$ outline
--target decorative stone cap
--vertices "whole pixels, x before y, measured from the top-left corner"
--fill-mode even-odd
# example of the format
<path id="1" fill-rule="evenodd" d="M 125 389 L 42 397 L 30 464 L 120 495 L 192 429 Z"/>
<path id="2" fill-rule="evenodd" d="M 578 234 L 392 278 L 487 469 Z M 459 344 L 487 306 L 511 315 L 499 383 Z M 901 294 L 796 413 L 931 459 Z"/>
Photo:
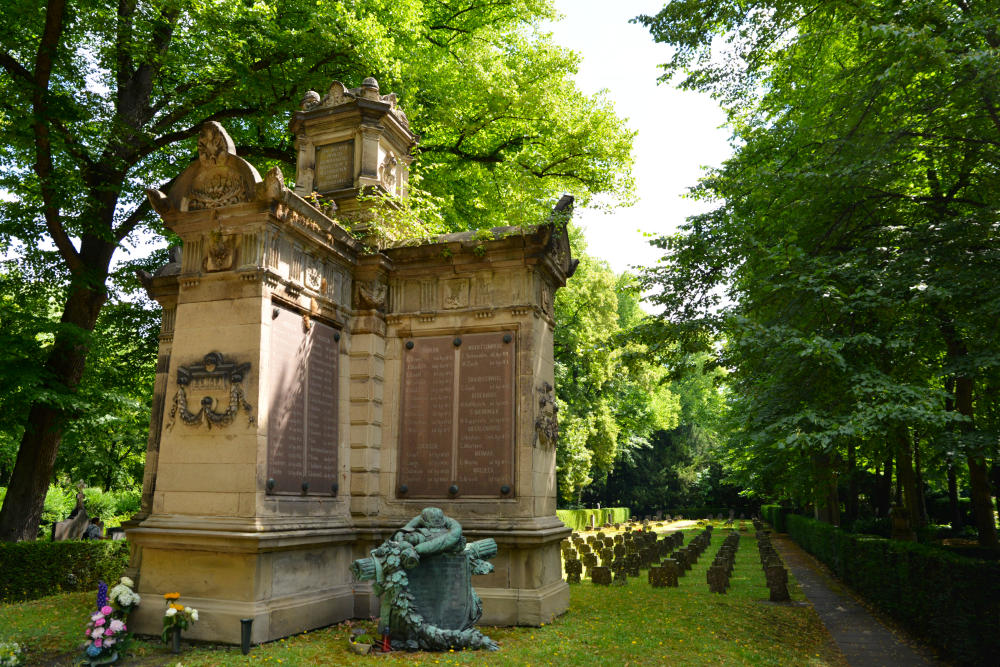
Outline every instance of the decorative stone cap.
<path id="1" fill-rule="evenodd" d="M 321 97 L 316 91 L 308 90 L 301 101 L 301 111 L 310 111 L 324 109 L 330 109 L 361 100 L 376 102 L 388 105 L 388 109 L 404 128 L 409 128 L 409 121 L 402 109 L 397 105 L 398 97 L 395 93 L 381 95 L 379 85 L 376 79 L 372 77 L 367 77 L 358 88 L 347 89 L 345 85 L 339 81 L 333 81 L 325 96 Z"/>
<path id="2" fill-rule="evenodd" d="M 381 95 L 377 80 L 368 76 L 359 87 L 348 89 L 342 82 L 334 81 L 324 97 L 314 91 L 308 91 L 302 99 L 301 110 L 295 113 L 290 124 L 298 149 L 295 192 L 305 198 L 314 193 L 336 204 L 343 219 L 362 220 L 370 204 L 359 202 L 358 195 L 381 193 L 400 198 L 406 197 L 412 148 L 416 142 L 405 113 L 398 107 L 396 94 Z"/>

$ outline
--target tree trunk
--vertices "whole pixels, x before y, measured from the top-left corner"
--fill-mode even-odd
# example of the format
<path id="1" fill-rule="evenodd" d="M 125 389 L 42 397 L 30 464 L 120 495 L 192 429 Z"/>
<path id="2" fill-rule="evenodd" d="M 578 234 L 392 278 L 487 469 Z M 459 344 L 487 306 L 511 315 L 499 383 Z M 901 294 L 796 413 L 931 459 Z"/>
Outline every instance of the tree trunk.
<path id="1" fill-rule="evenodd" d="M 47 490 L 52 477 L 57 452 L 65 426 L 73 416 L 72 409 L 37 402 L 29 409 L 29 417 L 0 514 L 0 541 L 30 541 L 36 539 Z M 102 280 L 99 288 L 94 288 L 75 283 L 71 287 L 61 322 L 67 326 L 60 328 L 46 364 L 48 379 L 46 384 L 57 392 L 75 391 L 83 374 L 87 353 L 88 335 L 94 328 L 101 308 L 106 298 Z"/>
<path id="2" fill-rule="evenodd" d="M 957 475 L 954 456 L 949 454 L 947 458 L 947 477 L 950 515 L 951 519 L 951 526 L 953 530 L 958 530 L 964 527 L 964 517 L 958 502 L 958 492 Z M 954 394 L 955 390 L 955 381 L 953 377 L 948 377 L 945 381 L 946 396 L 945 401 L 945 412 L 952 412 L 955 408 Z"/>
<path id="3" fill-rule="evenodd" d="M 994 517 L 986 461 L 984 456 L 971 453 L 966 456 L 970 474 L 970 494 L 977 527 L 979 545 L 987 548 L 996 549 L 1000 548 Z M 973 383 L 970 377 L 958 376 L 955 383 L 956 391 L 956 410 L 971 420 L 973 416 L 972 391 Z M 972 424 L 968 424 L 965 428 L 970 429 Z"/>
<path id="4" fill-rule="evenodd" d="M 888 518 L 891 501 L 891 486 L 893 466 L 893 456 L 890 451 L 883 465 L 883 474 L 877 479 L 876 490 L 876 512 L 879 517 Z"/>
<path id="5" fill-rule="evenodd" d="M 845 506 L 847 520 L 851 522 L 857 519 L 858 513 L 858 489 L 856 451 L 854 440 L 849 440 L 847 444 L 847 469 L 848 481 L 847 496 Z"/>
<path id="6" fill-rule="evenodd" d="M 930 523 L 926 504 L 926 496 L 922 474 L 920 442 L 918 435 L 915 432 L 913 440 L 914 465 L 916 492 L 917 510 L 920 521 L 919 526 L 927 525 Z"/>
<path id="7" fill-rule="evenodd" d="M 985 456 L 970 451 L 966 456 L 970 474 L 970 495 L 977 528 L 979 546 L 992 549 L 1000 549 L 996 527 L 993 517 L 993 506 L 990 491 Z M 955 406 L 957 411 L 968 418 L 968 422 L 962 425 L 963 432 L 968 432 L 974 429 L 973 388 L 973 377 L 965 375 L 955 375 Z M 956 362 L 969 355 L 964 343 L 958 335 L 952 323 L 947 320 L 942 320 L 940 328 L 946 344 L 949 361 Z"/>
<path id="8" fill-rule="evenodd" d="M 839 500 L 837 490 L 837 481 L 829 454 L 820 454 L 812 456 L 817 481 L 815 493 L 816 518 L 821 521 L 835 525 L 839 525 L 840 521 Z"/>
<path id="9" fill-rule="evenodd" d="M 894 505 L 903 505 L 903 484 L 901 483 L 900 466 L 900 459 L 898 446 L 898 442 L 894 458 L 895 466 L 894 470 L 895 474 L 895 484 L 892 496 Z"/>
<path id="10" fill-rule="evenodd" d="M 949 457 L 947 469 L 947 477 L 950 515 L 952 528 L 954 530 L 958 530 L 964 527 L 964 518 L 958 500 L 957 475 L 953 459 Z"/>
<path id="11" fill-rule="evenodd" d="M 905 427 L 900 427 L 897 432 L 896 464 L 897 474 L 897 499 L 901 490 L 903 502 L 912 530 L 922 525 L 919 507 L 916 479 L 914 472 L 910 431 Z"/>

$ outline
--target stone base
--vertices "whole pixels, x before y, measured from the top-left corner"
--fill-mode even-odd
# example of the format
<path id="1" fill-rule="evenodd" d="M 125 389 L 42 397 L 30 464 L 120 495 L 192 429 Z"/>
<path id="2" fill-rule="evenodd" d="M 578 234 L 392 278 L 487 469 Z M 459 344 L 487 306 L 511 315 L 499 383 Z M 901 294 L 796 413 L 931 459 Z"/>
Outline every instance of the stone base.
<path id="1" fill-rule="evenodd" d="M 241 619 L 253 618 L 251 643 L 258 644 L 356 617 L 354 585 L 348 568 L 353 556 L 353 532 L 342 528 L 314 531 L 251 532 L 150 527 L 146 525 L 129 529 L 129 538 L 133 545 L 133 565 L 138 567 L 137 591 L 142 597 L 142 604 L 130 615 L 129 630 L 141 634 L 160 635 L 166 603 L 162 594 L 179 591 L 181 603 L 199 610 L 199 620 L 183 633 L 186 638 L 239 645 L 241 637 Z"/>
<path id="2" fill-rule="evenodd" d="M 297 595 L 257 603 L 183 596 L 180 602 L 199 611 L 199 620 L 182 633 L 184 638 L 238 645 L 241 640 L 241 619 L 253 618 L 251 644 L 257 644 L 282 638 L 308 630 L 329 626 L 354 616 L 354 594 L 351 586 L 340 586 L 305 595 Z M 130 630 L 139 634 L 157 635 L 162 632 L 162 622 L 165 606 L 152 595 L 143 594 L 143 603 L 131 613 L 128 623 Z"/>
<path id="3" fill-rule="evenodd" d="M 519 626 L 539 626 L 543 623 L 549 623 L 568 609 L 570 600 L 570 589 L 566 582 L 559 580 L 539 589 L 515 589 L 477 588 L 476 590 L 483 602 L 483 615 L 478 625 Z"/>

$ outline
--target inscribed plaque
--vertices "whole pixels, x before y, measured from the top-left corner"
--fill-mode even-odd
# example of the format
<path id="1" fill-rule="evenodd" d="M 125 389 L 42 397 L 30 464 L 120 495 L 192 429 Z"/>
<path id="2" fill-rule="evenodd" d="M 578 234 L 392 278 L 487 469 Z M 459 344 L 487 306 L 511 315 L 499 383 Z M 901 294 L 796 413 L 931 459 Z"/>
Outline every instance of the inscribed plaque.
<path id="1" fill-rule="evenodd" d="M 314 320 L 308 331 L 304 330 L 302 315 L 283 308 L 278 308 L 271 325 L 270 362 L 270 389 L 268 432 L 268 478 L 275 481 L 271 493 L 303 493 L 303 483 L 308 483 L 307 493 L 326 495 L 331 494 L 331 485 L 337 481 L 338 419 L 338 405 L 337 400 L 339 347 L 332 327 Z"/>
<path id="2" fill-rule="evenodd" d="M 279 314 L 271 323 L 269 376 L 270 394 L 268 417 L 268 477 L 276 482 L 272 492 L 299 492 L 303 480 L 305 423 L 303 414 L 305 403 L 305 339 L 303 335 L 301 317 L 285 309 L 277 309 Z"/>
<path id="3" fill-rule="evenodd" d="M 337 456 L 338 438 L 337 401 L 339 344 L 334 338 L 335 330 L 326 324 L 314 321 L 308 337 L 307 356 L 306 413 L 306 478 L 313 492 L 324 494 L 331 491 L 331 484 L 337 481 Z"/>
<path id="4" fill-rule="evenodd" d="M 402 378 L 399 450 L 399 484 L 406 487 L 403 498 L 448 498 L 451 485 L 457 485 L 460 496 L 508 496 L 514 486 L 514 379 L 515 375 L 514 332 L 508 331 L 413 339 L 411 348 L 405 349 Z M 508 487 L 508 494 L 502 492 L 502 487 Z"/>
<path id="5" fill-rule="evenodd" d="M 322 192 L 354 186 L 354 140 L 349 140 L 317 147 L 315 165 L 315 190 Z"/>
<path id="6" fill-rule="evenodd" d="M 402 379 L 402 396 L 399 459 L 399 483 L 407 487 L 406 497 L 445 497 L 452 480 L 453 418 L 455 353 L 451 337 L 430 337 L 415 340 L 413 348 L 405 351 Z"/>
<path id="7" fill-rule="evenodd" d="M 512 340 L 512 332 L 466 334 L 462 340 L 459 374 L 457 468 L 456 480 L 462 495 L 498 495 L 501 486 L 512 485 L 512 476 L 514 447 L 513 434 L 513 411 L 514 362 L 513 343 L 504 343 L 505 334 Z"/>

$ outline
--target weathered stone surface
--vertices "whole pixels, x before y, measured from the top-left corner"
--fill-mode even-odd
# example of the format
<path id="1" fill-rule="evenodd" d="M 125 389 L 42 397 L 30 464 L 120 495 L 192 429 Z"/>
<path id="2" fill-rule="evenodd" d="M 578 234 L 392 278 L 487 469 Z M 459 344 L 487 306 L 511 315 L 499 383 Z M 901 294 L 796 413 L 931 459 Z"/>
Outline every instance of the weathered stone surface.
<path id="1" fill-rule="evenodd" d="M 607 586 L 612 583 L 612 573 L 610 567 L 604 566 L 598 566 L 591 569 L 591 579 L 594 584 Z"/>

